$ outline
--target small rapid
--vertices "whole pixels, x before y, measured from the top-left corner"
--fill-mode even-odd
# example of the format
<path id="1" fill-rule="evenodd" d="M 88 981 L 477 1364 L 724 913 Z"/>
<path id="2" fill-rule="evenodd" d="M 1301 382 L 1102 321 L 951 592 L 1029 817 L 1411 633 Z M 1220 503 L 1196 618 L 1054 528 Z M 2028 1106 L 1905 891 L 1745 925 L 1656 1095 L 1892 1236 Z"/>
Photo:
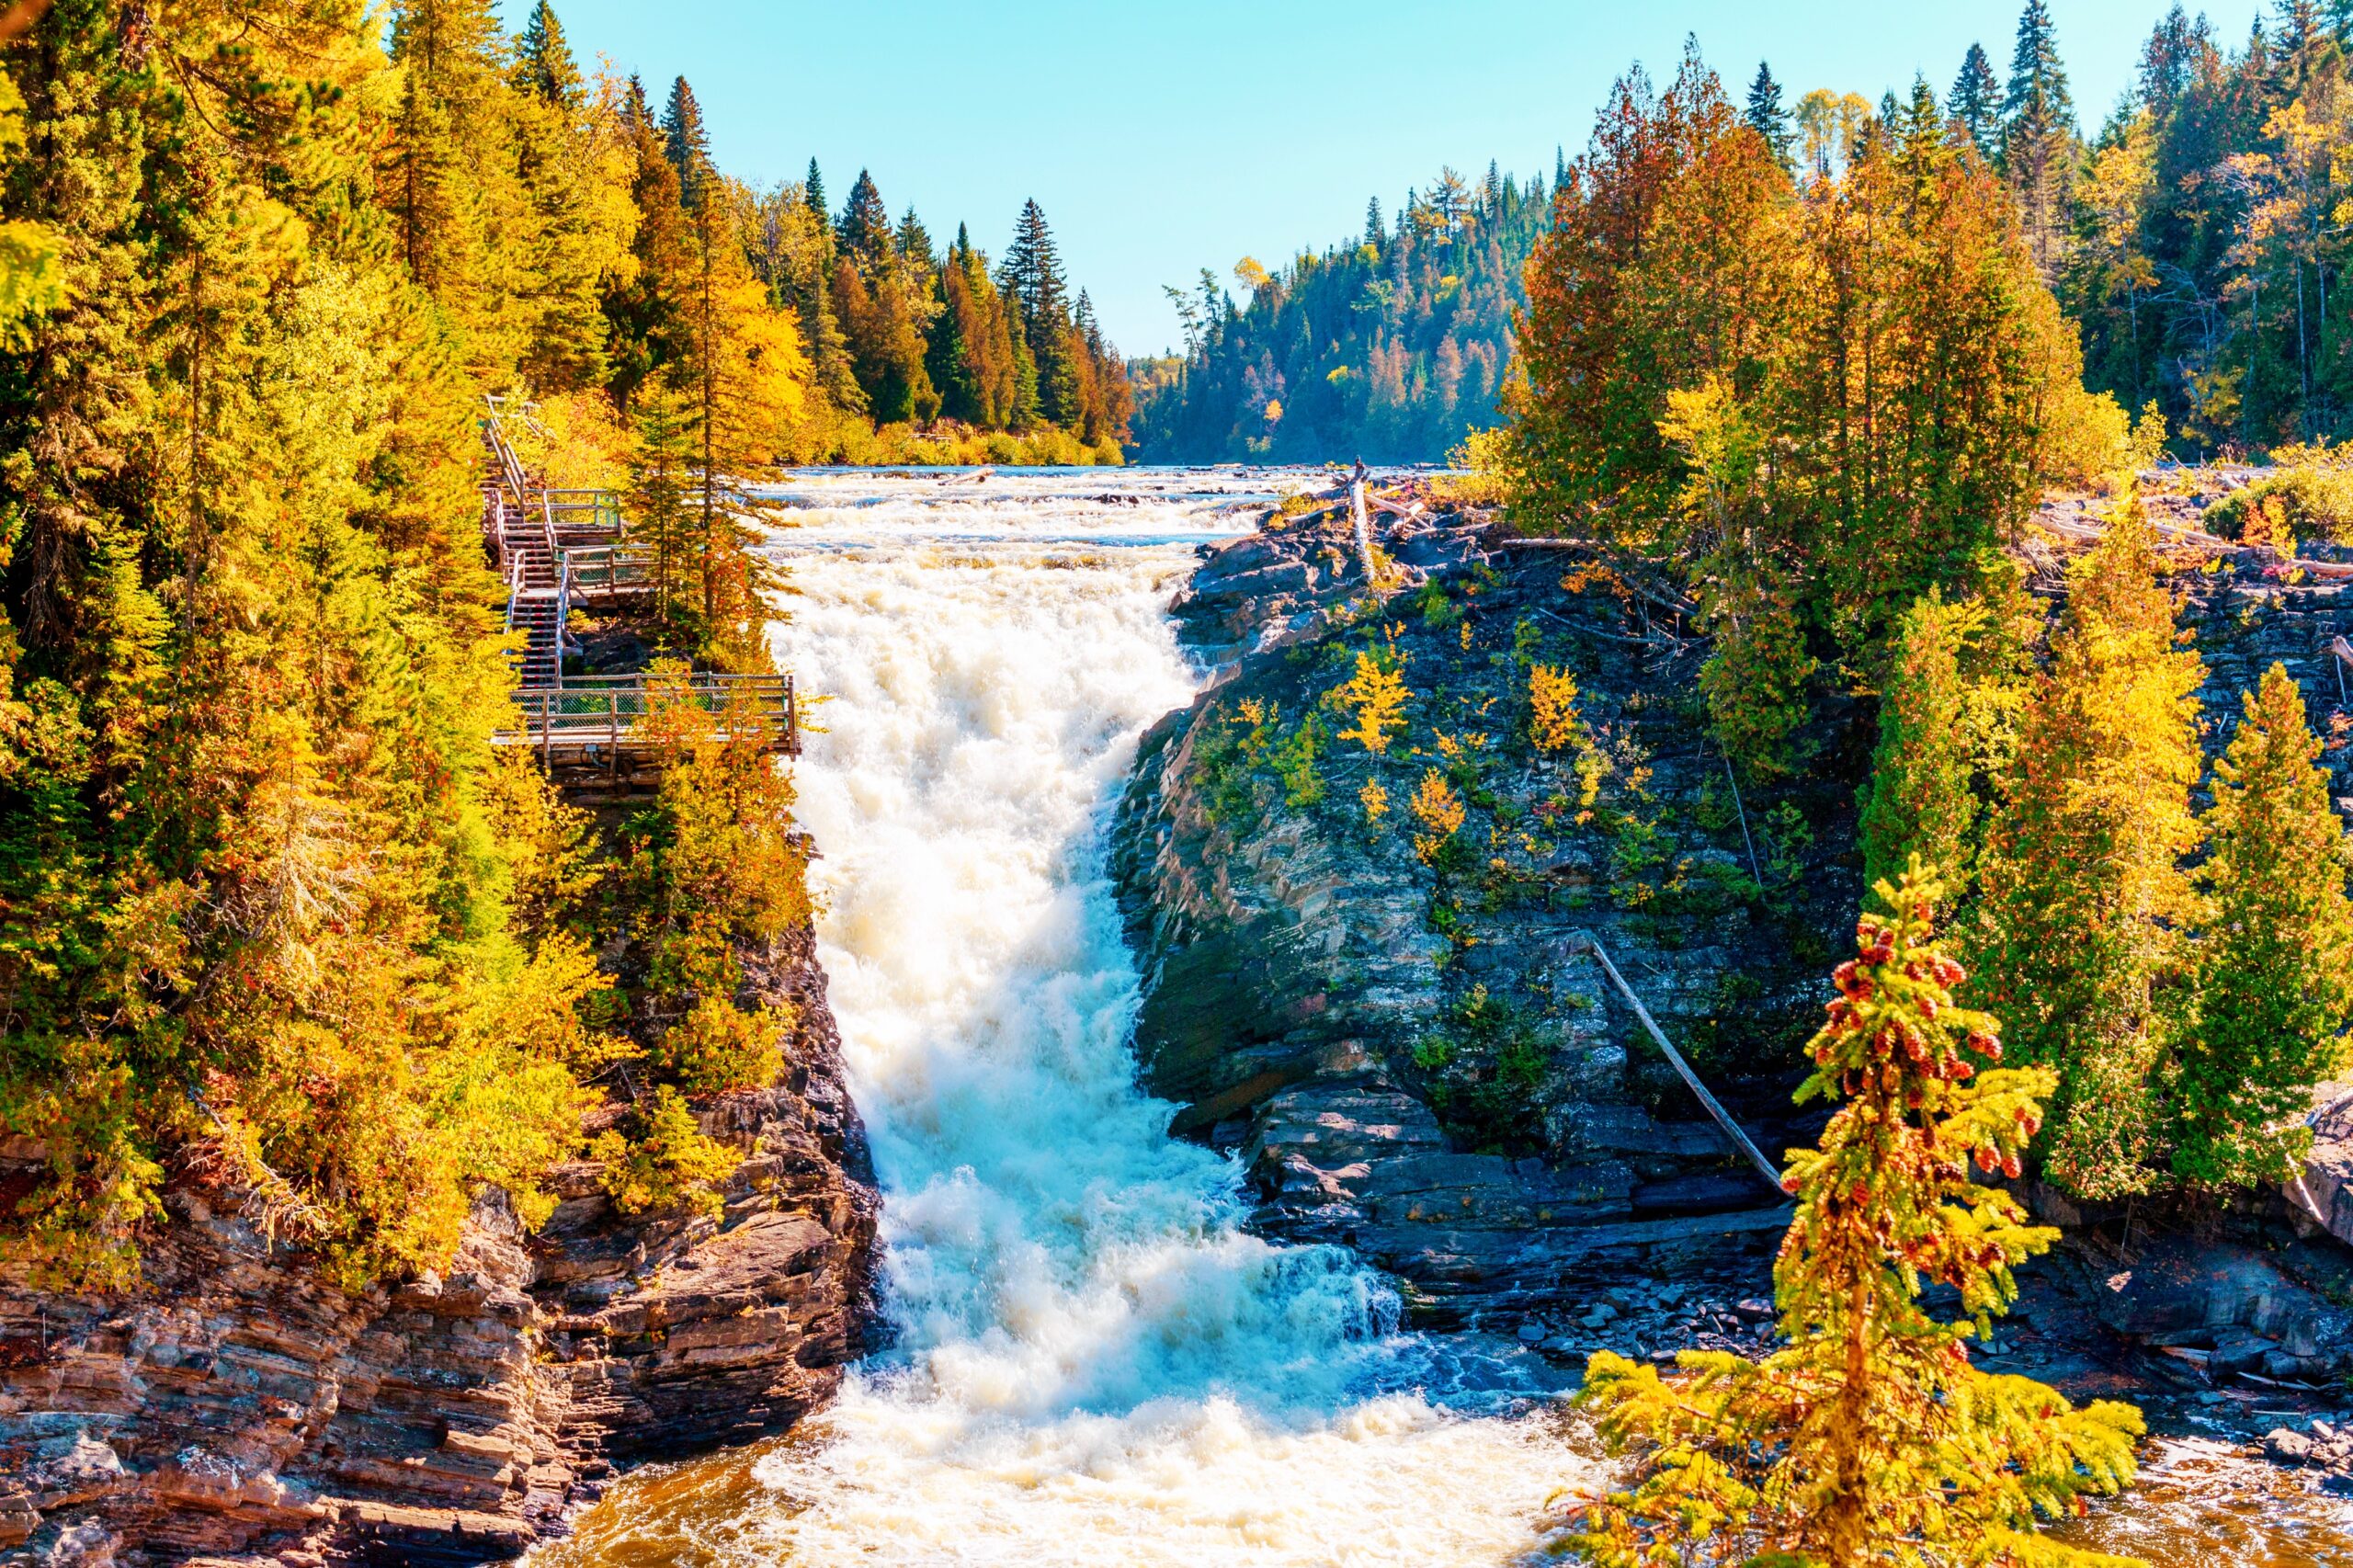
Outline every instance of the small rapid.
<path id="1" fill-rule="evenodd" d="M 824 703 L 797 774 L 801 818 L 819 846 L 820 949 L 881 1186 L 892 1348 L 855 1371 L 834 1406 L 764 1449 L 632 1477 L 550 1563 L 1499 1564 L 1530 1554 L 1546 1496 L 1592 1468 L 1562 1442 L 1541 1370 L 1523 1352 L 1402 1334 L 1390 1289 L 1343 1251 L 1277 1246 L 1246 1233 L 1231 1159 L 1165 1135 L 1172 1108 L 1138 1088 L 1130 1040 L 1140 984 L 1105 873 L 1105 827 L 1141 731 L 1196 689 L 1165 614 L 1203 539 L 1242 531 L 1274 488 L 1306 481 L 1277 473 L 1073 471 L 1013 476 L 808 474 L 777 492 L 787 510 L 769 547 L 792 579 L 775 653 Z"/>

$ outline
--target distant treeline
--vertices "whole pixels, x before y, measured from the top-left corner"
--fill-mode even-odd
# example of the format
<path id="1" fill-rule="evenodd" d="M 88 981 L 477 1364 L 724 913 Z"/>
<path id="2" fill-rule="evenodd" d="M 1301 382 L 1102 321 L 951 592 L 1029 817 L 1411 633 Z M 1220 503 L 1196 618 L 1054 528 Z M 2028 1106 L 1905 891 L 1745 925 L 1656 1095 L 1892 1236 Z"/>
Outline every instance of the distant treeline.
<path id="1" fill-rule="evenodd" d="M 1917 114 L 1923 96 L 1971 141 L 2009 190 L 2029 254 L 2083 335 L 2086 384 L 2135 409 L 2155 402 L 2181 455 L 2200 456 L 2353 436 L 2353 292 L 2344 281 L 2353 243 L 2339 217 L 2353 200 L 2353 4 L 2290 0 L 2233 48 L 2177 4 L 2142 45 L 2133 86 L 2092 135 L 2082 131 L 2046 0 L 2030 0 L 2020 17 L 2006 74 L 1981 44 L 1970 47 L 1941 102 L 1925 78 L 1878 98 L 1818 89 L 1787 102 L 1768 66 L 1759 65 L 1746 95 L 1745 116 L 1788 168 L 1836 173 L 1859 140 Z M 1509 374 L 1525 259 L 1548 224 L 1560 179 L 1520 187 L 1491 171 L 1474 190 L 1449 170 L 1386 225 L 1375 207 L 1361 238 L 1269 271 L 1246 259 L 1235 271 L 1247 302 L 1236 302 L 1211 272 L 1181 301 L 1183 353 L 1132 362 L 1142 452 L 1154 460 L 1439 460 L 1467 430 L 1496 422 L 1498 391 Z"/>
<path id="2" fill-rule="evenodd" d="M 1520 272 L 1547 220 L 1552 197 L 1540 176 L 1524 187 L 1492 166 L 1475 187 L 1449 168 L 1426 190 L 1411 193 L 1392 226 L 1371 202 L 1361 237 L 1270 272 L 1247 258 L 1235 269 L 1250 298 L 1239 306 L 1206 268 L 1191 295 L 1171 290 L 1185 330 L 1184 354 L 1130 365 L 1137 385 L 1137 441 L 1145 460 L 1321 460 L 1358 456 L 1376 462 L 1436 460 L 1472 429 L 1492 425 L 1512 351 L 1513 311 L 1524 301 Z"/>

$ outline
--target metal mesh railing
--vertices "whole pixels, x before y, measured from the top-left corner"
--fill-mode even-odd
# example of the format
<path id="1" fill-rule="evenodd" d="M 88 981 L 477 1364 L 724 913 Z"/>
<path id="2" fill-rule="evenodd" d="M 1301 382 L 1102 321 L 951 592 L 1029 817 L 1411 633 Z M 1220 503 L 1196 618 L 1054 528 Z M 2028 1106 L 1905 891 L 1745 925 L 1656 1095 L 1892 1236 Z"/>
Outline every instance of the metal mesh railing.
<path id="1" fill-rule="evenodd" d="M 683 704 L 718 716 L 722 733 L 732 738 L 756 738 L 764 748 L 798 755 L 797 699 L 791 676 L 699 674 L 676 679 L 640 676 L 567 676 L 560 687 L 521 689 L 514 694 L 517 722 L 495 736 L 499 744 L 530 745 L 551 761 L 555 754 L 608 749 L 613 756 L 647 747 L 647 720 Z"/>

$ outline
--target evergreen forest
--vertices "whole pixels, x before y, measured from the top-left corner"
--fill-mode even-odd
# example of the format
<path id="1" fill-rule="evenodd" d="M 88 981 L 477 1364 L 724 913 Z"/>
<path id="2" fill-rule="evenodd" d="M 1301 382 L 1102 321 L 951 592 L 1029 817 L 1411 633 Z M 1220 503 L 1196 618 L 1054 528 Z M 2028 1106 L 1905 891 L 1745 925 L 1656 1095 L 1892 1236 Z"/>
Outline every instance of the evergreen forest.
<path id="1" fill-rule="evenodd" d="M 1475 187 L 1449 167 L 1426 189 L 1409 192 L 1390 223 L 1373 199 L 1360 238 L 1320 254 L 1303 253 L 1275 272 L 1246 257 L 1234 271 L 1248 301 L 1240 305 L 1207 268 L 1192 290 L 1168 290 L 1185 334 L 1181 355 L 1136 363 L 1137 441 L 1143 459 L 1154 461 L 1346 461 L 1393 463 L 1439 460 L 1474 429 L 1492 425 L 1512 354 L 1514 312 L 1525 305 L 1520 273 L 1550 215 L 1551 194 L 1540 176 L 1524 186 L 1492 165 Z"/>

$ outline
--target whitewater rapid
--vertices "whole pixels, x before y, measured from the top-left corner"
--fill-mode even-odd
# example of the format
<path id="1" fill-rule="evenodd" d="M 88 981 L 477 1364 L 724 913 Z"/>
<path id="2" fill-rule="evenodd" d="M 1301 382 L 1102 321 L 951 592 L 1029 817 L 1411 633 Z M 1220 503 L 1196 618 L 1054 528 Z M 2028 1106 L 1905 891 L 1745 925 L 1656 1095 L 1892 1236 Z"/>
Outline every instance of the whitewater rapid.
<path id="1" fill-rule="evenodd" d="M 1197 689 L 1165 613 L 1204 539 L 1244 530 L 1277 474 L 1074 471 L 958 482 L 943 475 L 806 475 L 779 493 L 789 508 L 768 548 L 791 574 L 787 619 L 771 630 L 778 661 L 825 700 L 797 770 L 801 817 L 819 846 L 820 950 L 881 1187 L 892 1349 L 853 1372 L 836 1403 L 748 1464 L 724 1460 L 670 1483 L 693 1506 L 645 1506 L 629 1526 L 629 1482 L 607 1507 L 598 1562 L 1284 1565 L 1504 1563 L 1533 1551 L 1546 1496 L 1590 1471 L 1565 1446 L 1526 1359 L 1398 1333 L 1395 1298 L 1379 1278 L 1336 1249 L 1276 1247 L 1245 1233 L 1231 1160 L 1165 1135 L 1172 1108 L 1138 1088 L 1130 1039 L 1140 983 L 1106 877 L 1104 829 L 1142 730 Z"/>

